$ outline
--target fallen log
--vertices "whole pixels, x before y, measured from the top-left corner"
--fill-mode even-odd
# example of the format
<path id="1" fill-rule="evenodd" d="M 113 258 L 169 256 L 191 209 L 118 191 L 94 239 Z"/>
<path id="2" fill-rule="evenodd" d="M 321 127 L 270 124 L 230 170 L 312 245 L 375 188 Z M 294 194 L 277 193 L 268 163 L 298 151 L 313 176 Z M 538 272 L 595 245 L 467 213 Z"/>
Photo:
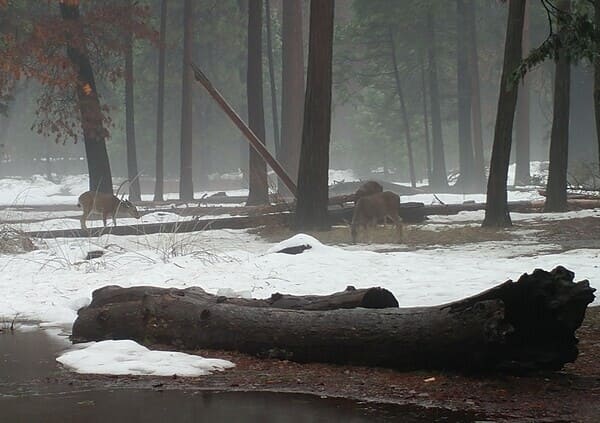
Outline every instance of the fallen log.
<path id="1" fill-rule="evenodd" d="M 239 300 L 213 296 L 198 288 L 178 289 L 105 287 L 94 292 L 91 304 L 79 310 L 72 337 L 75 343 L 108 339 L 133 339 L 139 342 L 165 344 L 188 350 L 203 348 L 224 349 L 303 362 L 322 362 L 379 366 L 401 369 L 435 368 L 473 370 L 559 370 L 565 363 L 574 361 L 578 353 L 575 332 L 582 322 L 587 306 L 595 298 L 587 280 L 573 283 L 574 274 L 560 266 L 550 272 L 537 269 L 531 274 L 525 274 L 516 282 L 508 281 L 478 295 L 445 305 L 429 307 L 372 309 L 360 308 L 319 311 L 258 306 L 256 300 L 236 305 Z"/>

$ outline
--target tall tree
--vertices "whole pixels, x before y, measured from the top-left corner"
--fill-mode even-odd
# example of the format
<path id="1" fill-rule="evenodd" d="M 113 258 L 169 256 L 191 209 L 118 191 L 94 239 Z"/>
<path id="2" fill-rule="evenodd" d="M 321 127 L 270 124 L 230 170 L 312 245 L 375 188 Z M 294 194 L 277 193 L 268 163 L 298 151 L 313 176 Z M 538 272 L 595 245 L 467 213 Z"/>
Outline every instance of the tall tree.
<path id="1" fill-rule="evenodd" d="M 264 121 L 262 55 L 262 0 L 248 0 L 248 51 L 247 84 L 248 116 L 249 126 L 261 141 L 265 143 L 265 126 Z M 253 148 L 249 146 L 249 192 L 247 205 L 254 205 L 269 204 L 269 199 L 266 163 L 262 158 Z"/>
<path id="2" fill-rule="evenodd" d="M 515 185 L 527 185 L 531 182 L 530 167 L 530 77 L 527 73 L 523 78 L 521 85 L 517 106 L 516 131 L 515 179 Z M 525 58 L 529 54 L 530 46 L 530 7 L 529 2 L 526 2 L 523 32 L 523 54 Z"/>
<path id="3" fill-rule="evenodd" d="M 126 34 L 127 39 L 126 43 L 125 60 L 125 79 L 126 141 L 127 165 L 129 184 L 129 198 L 133 201 L 141 201 L 141 195 L 137 159 L 135 135 L 134 89 L 133 52 L 133 35 L 131 31 L 127 31 Z M 133 13 L 130 7 L 129 13 Z M 131 6 L 133 1 L 129 0 Z"/>
<path id="4" fill-rule="evenodd" d="M 390 28 L 389 35 L 389 39 L 392 65 L 396 88 L 396 92 L 398 96 L 401 108 L 401 112 L 403 123 L 406 141 L 409 166 L 409 175 L 412 187 L 416 187 L 416 181 L 414 161 L 412 146 L 412 141 L 410 129 L 410 125 L 403 91 L 398 68 L 396 48 L 393 33 Z"/>
<path id="5" fill-rule="evenodd" d="M 459 158 L 460 176 L 457 183 L 463 192 L 472 192 L 476 190 L 474 175 L 474 169 L 473 148 L 471 128 L 471 79 L 468 55 L 470 54 L 468 49 L 469 41 L 467 6 L 464 0 L 456 0 L 457 14 L 457 79 L 458 111 L 458 126 Z"/>
<path id="6" fill-rule="evenodd" d="M 274 62 L 272 40 L 271 10 L 270 5 L 270 0 L 265 0 L 265 20 L 267 43 L 267 52 L 269 72 L 269 76 L 271 97 L 271 105 L 273 126 L 274 144 L 276 156 L 278 159 L 280 156 L 280 139 L 279 118 L 277 100 L 277 91 L 274 67 Z"/>
<path id="7" fill-rule="evenodd" d="M 193 72 L 191 67 L 192 55 L 192 41 L 193 11 L 192 0 L 184 0 L 183 21 L 184 30 L 183 45 L 182 76 L 182 94 L 181 127 L 180 162 L 180 199 L 184 201 L 193 200 L 194 192 L 193 188 L 192 157 L 192 133 L 193 129 L 192 116 L 192 96 Z"/>
<path id="8" fill-rule="evenodd" d="M 86 46 L 83 40 L 83 29 L 80 17 L 79 0 L 61 0 L 59 4 L 62 19 L 68 24 L 67 31 L 67 55 L 77 72 L 76 91 L 78 104 L 81 115 L 81 122 L 84 140 L 89 176 L 89 190 L 113 194 L 111 171 L 106 146 L 106 141 L 108 133 L 103 124 L 103 115 L 99 100 L 93 71 Z"/>
<path id="9" fill-rule="evenodd" d="M 296 218 L 296 226 L 301 229 L 324 229 L 329 227 L 328 216 L 328 180 L 331 119 L 332 63 L 334 16 L 334 0 L 311 1 L 310 8 L 310 25 L 306 96 L 305 96 L 304 119 L 298 178 L 298 188 Z"/>
<path id="10" fill-rule="evenodd" d="M 297 182 L 298 174 L 298 168 L 302 138 L 304 98 L 304 68 L 302 10 L 302 0 L 284 0 L 282 4 L 282 97 L 281 101 L 282 113 L 281 140 L 281 163 L 293 180 Z M 279 193 L 288 193 L 281 183 Z"/>
<path id="11" fill-rule="evenodd" d="M 598 144 L 598 165 L 600 169 L 600 55 L 595 55 L 593 60 L 594 70 L 594 111 Z M 600 30 L 600 0 L 594 0 L 594 22 L 596 31 Z"/>
<path id="12" fill-rule="evenodd" d="M 165 86 L 166 50 L 166 34 L 167 12 L 167 0 L 161 0 L 160 19 L 159 49 L 158 78 L 158 98 L 157 105 L 156 138 L 155 165 L 155 178 L 154 201 L 164 201 L 164 108 Z"/>
<path id="13" fill-rule="evenodd" d="M 429 125 L 429 118 L 427 100 L 427 90 L 426 71 L 425 66 L 424 55 L 422 51 L 419 56 L 420 60 L 421 86 L 422 99 L 423 113 L 424 135 L 424 139 L 426 155 L 427 175 L 428 181 L 431 181 L 432 175 L 431 150 L 430 148 Z"/>
<path id="14" fill-rule="evenodd" d="M 430 187 L 434 189 L 444 189 L 448 187 L 442 132 L 441 112 L 439 90 L 438 84 L 436 51 L 434 30 L 435 26 L 432 8 L 428 8 L 426 14 L 425 37 L 428 53 L 429 87 L 432 128 L 432 176 L 430 182 Z"/>
<path id="15" fill-rule="evenodd" d="M 504 227 L 512 224 L 508 208 L 506 189 L 515 111 L 518 93 L 518 85 L 512 81 L 513 74 L 518 68 L 522 54 L 522 33 L 526 0 L 510 0 L 509 5 L 508 19 L 504 52 L 504 57 L 492 152 L 487 190 L 487 197 L 485 215 L 483 226 L 492 227 Z"/>
<path id="16" fill-rule="evenodd" d="M 567 211 L 567 197 L 566 193 L 567 183 L 568 149 L 569 134 L 570 90 L 570 79 L 571 65 L 568 50 L 562 49 L 557 52 L 555 63 L 554 98 L 553 120 L 551 136 L 549 170 L 544 211 L 548 212 Z M 570 13 L 570 0 L 559 0 L 556 7 L 563 13 Z"/>
<path id="17" fill-rule="evenodd" d="M 482 129 L 481 95 L 480 84 L 479 61 L 477 34 L 475 0 L 467 0 L 466 9 L 467 16 L 468 46 L 468 54 L 469 68 L 471 83 L 471 105 L 472 131 L 474 158 L 473 170 L 474 172 L 474 188 L 478 190 L 483 191 L 485 187 L 485 176 L 484 153 Z"/>

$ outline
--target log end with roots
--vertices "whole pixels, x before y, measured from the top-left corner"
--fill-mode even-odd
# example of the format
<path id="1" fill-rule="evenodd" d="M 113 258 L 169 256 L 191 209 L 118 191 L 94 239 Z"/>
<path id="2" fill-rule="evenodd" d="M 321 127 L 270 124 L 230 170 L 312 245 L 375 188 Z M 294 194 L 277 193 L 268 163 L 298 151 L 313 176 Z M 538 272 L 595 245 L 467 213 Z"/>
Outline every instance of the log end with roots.
<path id="1" fill-rule="evenodd" d="M 303 362 L 322 362 L 379 366 L 408 370 L 428 368 L 470 370 L 499 370 L 504 371 L 555 370 L 576 359 L 578 352 L 575 331 L 582 323 L 587 305 L 594 300 L 594 290 L 586 280 L 575 283 L 573 273 L 561 266 L 549 272 L 538 270 L 524 275 L 516 282 L 508 281 L 478 295 L 441 306 L 410 308 L 397 308 L 397 301 L 389 291 L 380 288 L 352 289 L 327 296 L 296 296 L 277 294 L 266 300 L 254 300 L 214 296 L 197 287 L 182 290 L 145 287 L 124 288 L 109 286 L 95 291 L 90 305 L 79 310 L 78 317 L 73 327 L 73 341 L 80 342 L 108 339 L 133 339 L 139 342 L 165 344 L 188 350 L 203 348 L 234 350 L 266 357 L 274 357 Z"/>

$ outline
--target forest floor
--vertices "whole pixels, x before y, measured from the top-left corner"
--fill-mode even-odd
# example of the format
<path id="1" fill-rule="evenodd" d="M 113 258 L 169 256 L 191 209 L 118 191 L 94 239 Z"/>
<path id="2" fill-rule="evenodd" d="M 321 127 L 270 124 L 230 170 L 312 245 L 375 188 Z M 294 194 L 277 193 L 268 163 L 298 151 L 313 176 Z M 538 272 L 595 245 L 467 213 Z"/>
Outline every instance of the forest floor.
<path id="1" fill-rule="evenodd" d="M 206 377 L 195 378 L 109 377 L 68 374 L 71 383 L 85 383 L 95 379 L 162 390 L 176 390 L 261 391 L 314 394 L 323 397 L 341 397 L 356 400 L 373 402 L 373 408 L 378 403 L 434 407 L 476 413 L 478 420 L 493 421 L 577 422 L 600 422 L 600 366 L 597 361 L 600 356 L 600 307 L 589 307 L 585 319 L 578 332 L 580 354 L 576 362 L 566 365 L 562 371 L 517 375 L 497 373 L 470 375 L 440 371 L 423 371 L 403 372 L 387 369 L 321 364 L 299 364 L 293 362 L 259 358 L 229 351 L 199 350 L 192 353 L 230 360 L 236 364 L 235 368 Z M 600 219 L 584 217 L 556 222 L 544 221 L 527 225 L 539 242 L 546 243 L 564 251 L 581 248 L 600 248 Z M 444 244 L 462 243 L 461 231 L 457 231 L 455 240 L 445 239 Z M 271 239 L 288 236 L 269 231 L 261 234 Z M 483 241 L 497 238 L 494 232 L 480 233 Z M 509 231 L 508 236 L 518 242 L 520 235 L 518 230 L 513 234 Z M 473 242 L 471 231 L 467 231 L 467 242 Z"/>

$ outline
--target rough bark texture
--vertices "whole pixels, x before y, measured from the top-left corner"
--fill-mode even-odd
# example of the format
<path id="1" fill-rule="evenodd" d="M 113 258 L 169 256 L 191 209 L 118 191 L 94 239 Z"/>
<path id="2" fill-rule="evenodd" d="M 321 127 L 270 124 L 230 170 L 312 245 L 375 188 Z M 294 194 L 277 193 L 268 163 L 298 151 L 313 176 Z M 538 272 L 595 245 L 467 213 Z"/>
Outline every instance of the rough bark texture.
<path id="1" fill-rule="evenodd" d="M 570 78 L 571 66 L 567 50 L 561 50 L 556 61 L 554 88 L 554 105 L 550 149 L 550 156 L 545 206 L 544 211 L 549 212 L 567 211 L 567 176 L 569 135 L 570 89 Z M 570 11 L 570 0 L 562 0 L 556 4 L 559 9 L 566 12 Z"/>
<path id="2" fill-rule="evenodd" d="M 192 156 L 192 133 L 193 129 L 192 116 L 192 92 L 193 74 L 191 66 L 192 56 L 192 44 L 193 6 L 191 0 L 184 0 L 183 28 L 184 32 L 183 45 L 182 78 L 182 98 L 181 121 L 180 165 L 180 199 L 186 201 L 193 200 L 194 191 L 193 187 Z"/>
<path id="3" fill-rule="evenodd" d="M 108 133 L 103 124 L 103 117 L 98 96 L 93 72 L 86 47 L 77 43 L 67 44 L 67 55 L 77 72 L 76 91 L 81 117 L 81 122 L 89 174 L 89 191 L 113 194 L 111 171 L 106 146 L 106 140 Z M 60 2 L 60 10 L 62 19 L 76 24 L 76 33 L 67 34 L 69 39 L 75 38 L 83 39 L 80 19 L 79 2 Z"/>
<path id="4" fill-rule="evenodd" d="M 456 0 L 457 12 L 457 74 L 458 116 L 458 135 L 460 176 L 457 182 L 458 188 L 463 192 L 476 192 L 477 189 L 474 177 L 474 159 L 473 154 L 471 108 L 471 76 L 469 64 L 469 42 L 467 6 L 464 0 Z"/>
<path id="5" fill-rule="evenodd" d="M 530 168 L 530 77 L 527 73 L 522 81 L 517 106 L 516 129 L 516 144 L 515 167 L 515 185 L 529 185 L 531 181 Z M 530 47 L 529 14 L 529 3 L 525 4 L 525 11 L 523 33 L 522 41 L 523 45 L 523 56 L 526 57 L 529 53 Z"/>
<path id="6" fill-rule="evenodd" d="M 329 155 L 331 122 L 332 64 L 332 56 L 334 17 L 334 0 L 322 0 L 311 2 L 310 23 L 309 53 L 302 139 L 302 144 L 299 167 L 296 226 L 301 229 L 323 229 L 329 226 L 327 215 Z"/>
<path id="7" fill-rule="evenodd" d="M 424 134 L 424 140 L 426 157 L 427 175 L 428 182 L 431 181 L 432 175 L 432 169 L 431 154 L 429 130 L 429 114 L 428 109 L 427 98 L 428 90 L 427 92 L 426 70 L 425 65 L 424 54 L 422 51 L 419 56 L 420 56 L 421 74 L 421 86 L 422 100 L 423 112 Z"/>
<path id="8" fill-rule="evenodd" d="M 125 86 L 126 132 L 126 144 L 127 168 L 129 183 L 129 199 L 132 201 L 141 201 L 141 196 L 137 158 L 135 131 L 134 93 L 133 51 L 133 37 L 130 31 L 127 35 L 127 46 L 125 54 Z M 133 7 L 133 2 L 129 0 L 129 4 Z"/>
<path id="9" fill-rule="evenodd" d="M 429 185 L 434 189 L 443 189 L 448 187 L 444 149 L 442 137 L 442 130 L 439 89 L 438 84 L 436 51 L 435 46 L 434 23 L 433 12 L 429 9 L 426 16 L 427 20 L 425 27 L 425 37 L 428 50 L 429 89 L 431 110 L 432 132 L 432 177 Z"/>
<path id="10" fill-rule="evenodd" d="M 248 123 L 250 128 L 263 144 L 265 143 L 264 107 L 263 100 L 262 43 L 262 0 L 248 0 L 248 55 L 247 78 Z M 247 205 L 254 205 L 269 204 L 266 164 L 262 157 L 249 145 L 249 193 Z"/>
<path id="11" fill-rule="evenodd" d="M 390 29 L 389 38 L 393 70 L 397 94 L 399 99 L 406 141 L 409 166 L 409 176 L 412 188 L 416 187 L 416 181 L 414 161 L 410 128 L 408 115 L 398 67 L 396 48 L 392 32 Z"/>
<path id="12" fill-rule="evenodd" d="M 596 127 L 598 147 L 598 166 L 600 170 L 600 58 L 598 55 L 594 61 L 594 110 Z M 596 29 L 600 28 L 600 0 L 595 0 L 594 3 L 594 20 Z"/>
<path id="13" fill-rule="evenodd" d="M 73 341 L 80 342 L 108 339 L 133 339 L 140 342 L 169 344 L 184 349 L 210 348 L 234 350 L 254 354 L 303 362 L 314 361 L 382 366 L 403 369 L 429 368 L 534 370 L 541 369 L 558 370 L 566 363 L 576 360 L 578 352 L 574 333 L 583 320 L 587 306 L 595 298 L 587 280 L 573 283 L 574 274 L 560 266 L 551 272 L 536 270 L 530 275 L 524 275 L 516 282 L 508 281 L 476 296 L 441 306 L 399 309 L 342 309 L 321 311 L 275 308 L 250 304 L 238 305 L 226 298 L 209 295 L 198 287 L 183 290 L 148 287 L 130 288 L 106 287 L 94 292 L 91 304 L 79 310 L 78 317 L 73 326 Z"/>
<path id="14" fill-rule="evenodd" d="M 510 0 L 503 65 L 492 152 L 487 190 L 486 211 L 483 226 L 496 227 L 503 227 L 512 225 L 508 208 L 506 189 L 512 137 L 513 124 L 518 92 L 518 84 L 513 84 L 510 80 L 522 57 L 522 33 L 524 17 L 525 0 Z"/>
<path id="15" fill-rule="evenodd" d="M 285 0 L 282 5 L 282 100 L 281 155 L 281 162 L 288 174 L 297 182 L 299 161 L 302 138 L 303 112 L 305 88 L 304 77 L 304 66 L 302 16 L 302 0 Z M 279 192 L 285 195 L 290 193 L 284 187 L 280 187 Z"/>
<path id="16" fill-rule="evenodd" d="M 277 99 L 277 91 L 275 74 L 274 69 L 274 62 L 272 40 L 272 33 L 270 0 L 265 0 L 265 12 L 266 40 L 269 74 L 271 101 L 273 132 L 273 139 L 275 151 L 275 155 L 278 160 L 280 160 L 280 132 L 279 125 L 280 127 Z"/>
<path id="17" fill-rule="evenodd" d="M 160 31 L 159 48 L 158 83 L 157 95 L 158 99 L 157 108 L 155 166 L 155 178 L 154 201 L 163 201 L 164 191 L 164 108 L 165 86 L 166 50 L 166 29 L 167 7 L 167 0 L 161 0 Z"/>

